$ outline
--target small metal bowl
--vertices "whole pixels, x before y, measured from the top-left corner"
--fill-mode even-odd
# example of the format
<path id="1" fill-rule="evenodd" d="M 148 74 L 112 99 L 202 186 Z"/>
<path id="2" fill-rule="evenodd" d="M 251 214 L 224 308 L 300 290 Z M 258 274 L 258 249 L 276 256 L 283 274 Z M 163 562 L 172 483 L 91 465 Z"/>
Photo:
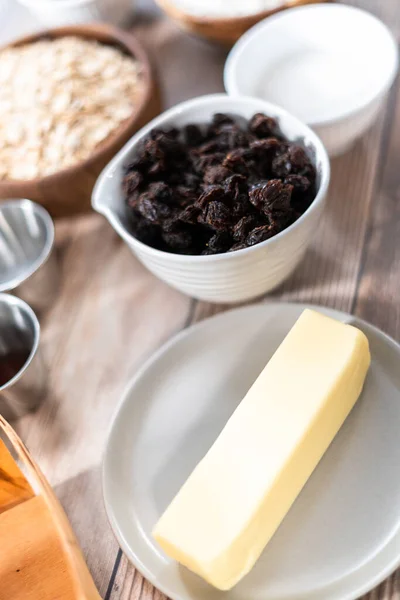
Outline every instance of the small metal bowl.
<path id="1" fill-rule="evenodd" d="M 59 271 L 54 249 L 54 224 L 48 212 L 41 206 L 27 199 L 14 199 L 0 203 L 0 292 L 11 291 L 29 304 L 38 312 L 44 311 L 54 302 L 59 286 Z"/>
<path id="2" fill-rule="evenodd" d="M 15 419 L 36 408 L 41 402 L 45 396 L 47 387 L 46 367 L 39 348 L 40 334 L 40 324 L 33 310 L 23 301 L 9 294 L 0 294 L 0 414 L 8 420 Z"/>

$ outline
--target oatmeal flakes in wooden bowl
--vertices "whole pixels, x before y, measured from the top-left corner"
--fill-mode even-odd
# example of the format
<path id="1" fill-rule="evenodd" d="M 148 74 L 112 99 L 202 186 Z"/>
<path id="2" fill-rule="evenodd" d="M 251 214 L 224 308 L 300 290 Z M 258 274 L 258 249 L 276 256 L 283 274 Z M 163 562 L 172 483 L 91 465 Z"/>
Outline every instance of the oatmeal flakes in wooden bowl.
<path id="1" fill-rule="evenodd" d="M 134 132 L 159 111 L 159 96 L 146 54 L 133 37 L 118 30 L 100 25 L 67 27 L 24 39 L 0 51 L 0 115 L 3 125 L 0 129 L 0 198 L 28 197 L 47 206 L 54 216 L 88 209 L 91 189 L 101 169 Z"/>

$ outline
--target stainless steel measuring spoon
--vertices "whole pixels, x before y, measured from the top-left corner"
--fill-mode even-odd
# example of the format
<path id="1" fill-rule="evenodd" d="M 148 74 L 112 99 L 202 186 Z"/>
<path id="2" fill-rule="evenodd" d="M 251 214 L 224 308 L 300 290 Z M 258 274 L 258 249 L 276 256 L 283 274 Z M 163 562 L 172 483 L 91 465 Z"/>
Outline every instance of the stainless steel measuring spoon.
<path id="1" fill-rule="evenodd" d="M 31 305 L 36 311 L 40 312 L 50 307 L 56 298 L 59 286 L 59 270 L 54 249 L 54 224 L 48 212 L 41 206 L 27 199 L 11 199 L 0 204 L 0 292 L 11 291 Z"/>
<path id="2" fill-rule="evenodd" d="M 40 332 L 40 324 L 33 310 L 22 300 L 9 294 L 0 293 L 0 414 L 8 420 L 14 419 L 37 407 L 46 394 L 47 371 L 39 348 Z"/>

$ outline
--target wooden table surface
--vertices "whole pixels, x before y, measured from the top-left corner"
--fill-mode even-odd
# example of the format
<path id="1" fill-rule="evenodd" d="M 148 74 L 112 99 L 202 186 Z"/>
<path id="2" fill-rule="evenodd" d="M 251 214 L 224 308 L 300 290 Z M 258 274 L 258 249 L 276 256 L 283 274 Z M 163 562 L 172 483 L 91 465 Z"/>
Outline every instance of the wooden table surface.
<path id="1" fill-rule="evenodd" d="M 140 576 L 122 554 L 108 524 L 103 506 L 100 475 L 101 458 L 110 421 L 123 388 L 144 360 L 174 334 L 193 323 L 229 307 L 191 300 L 157 280 L 137 261 L 103 218 L 91 215 L 57 224 L 57 243 L 62 269 L 62 287 L 58 301 L 52 310 L 42 318 L 44 350 L 50 366 L 51 392 L 39 411 L 20 420 L 15 426 L 53 485 L 73 525 L 100 593 L 105 600 L 161 600 L 165 598 Z M 332 161 L 332 181 L 326 213 L 317 237 L 301 266 L 289 280 L 264 301 L 286 300 L 318 303 L 353 313 L 369 321 L 400 341 L 399 277 L 400 273 L 400 104 L 398 100 L 399 78 L 390 93 L 387 105 L 373 129 L 348 154 Z M 159 69 L 166 106 L 199 94 L 223 90 L 221 73 L 226 54 L 220 49 L 185 35 L 149 5 L 138 16 L 134 29 L 148 47 Z M 400 9 L 398 0 L 358 0 L 351 2 L 378 14 L 400 37 Z M 363 600 L 400 599 L 400 576 L 399 571 Z"/>

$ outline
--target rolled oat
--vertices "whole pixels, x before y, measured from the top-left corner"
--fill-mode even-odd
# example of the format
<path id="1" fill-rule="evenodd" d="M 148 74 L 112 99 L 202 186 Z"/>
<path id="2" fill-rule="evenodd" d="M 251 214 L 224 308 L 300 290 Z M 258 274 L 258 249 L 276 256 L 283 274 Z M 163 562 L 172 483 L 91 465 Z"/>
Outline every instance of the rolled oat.
<path id="1" fill-rule="evenodd" d="M 50 174 L 70 166 L 89 157 L 96 148 L 109 137 L 116 128 L 131 115 L 142 90 L 142 81 L 139 63 L 116 48 L 76 37 L 63 37 L 52 40 L 43 40 L 22 46 L 7 48 L 0 52 L 0 179 L 29 179 Z"/>

